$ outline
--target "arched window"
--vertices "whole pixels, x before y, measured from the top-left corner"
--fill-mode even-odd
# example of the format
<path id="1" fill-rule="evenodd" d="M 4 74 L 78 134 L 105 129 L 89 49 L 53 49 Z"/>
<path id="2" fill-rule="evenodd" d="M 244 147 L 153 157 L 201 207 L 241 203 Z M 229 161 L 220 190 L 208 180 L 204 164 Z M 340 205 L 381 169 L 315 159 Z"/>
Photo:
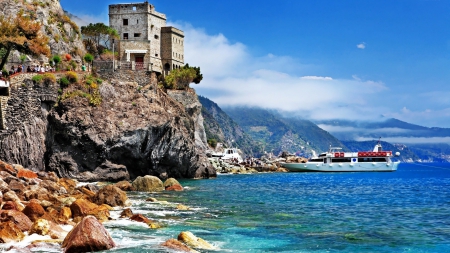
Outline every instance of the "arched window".
<path id="1" fill-rule="evenodd" d="M 167 62 L 164 66 L 164 70 L 169 71 L 170 71 L 170 64 L 168 63 Z"/>

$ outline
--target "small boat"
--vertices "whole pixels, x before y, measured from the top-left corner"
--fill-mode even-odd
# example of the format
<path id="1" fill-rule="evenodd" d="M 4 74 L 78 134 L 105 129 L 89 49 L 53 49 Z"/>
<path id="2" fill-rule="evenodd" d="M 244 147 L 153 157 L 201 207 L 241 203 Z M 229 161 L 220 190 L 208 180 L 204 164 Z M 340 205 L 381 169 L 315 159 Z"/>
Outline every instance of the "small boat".
<path id="1" fill-rule="evenodd" d="M 392 151 L 383 151 L 380 141 L 378 142 L 372 151 L 366 152 L 342 152 L 342 148 L 338 147 L 330 147 L 329 152 L 321 153 L 319 156 L 313 157 L 306 162 L 302 163 L 293 163 L 283 162 L 280 164 L 291 172 L 313 171 L 320 172 L 371 172 L 375 171 L 386 172 L 396 171 L 400 161 L 396 162 L 392 161 L 393 153 Z M 394 156 L 399 156 L 400 152 L 396 152 Z"/>
<path id="2" fill-rule="evenodd" d="M 239 163 L 243 162 L 243 160 L 239 153 L 238 152 L 237 148 L 226 148 L 223 153 L 214 153 L 213 152 L 212 157 L 218 157 L 219 159 L 233 161 Z"/>

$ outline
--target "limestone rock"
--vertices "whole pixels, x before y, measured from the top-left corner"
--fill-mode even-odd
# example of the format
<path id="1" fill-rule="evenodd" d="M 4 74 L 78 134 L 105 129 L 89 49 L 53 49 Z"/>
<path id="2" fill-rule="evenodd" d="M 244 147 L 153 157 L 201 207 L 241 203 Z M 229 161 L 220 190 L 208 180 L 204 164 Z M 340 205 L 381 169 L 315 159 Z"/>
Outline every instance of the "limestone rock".
<path id="1" fill-rule="evenodd" d="M 71 230 L 62 243 L 62 247 L 65 248 L 65 253 L 73 253 L 98 251 L 107 250 L 112 248 L 116 246 L 109 233 L 104 227 L 95 217 L 91 216 L 87 216 L 77 225 Z"/>
<path id="2" fill-rule="evenodd" d="M 17 225 L 12 221 L 8 221 L 6 222 L 0 223 L 0 243 L 7 243 L 16 241 L 17 242 L 22 240 L 25 236 L 25 235 Z"/>
<path id="3" fill-rule="evenodd" d="M 68 193 L 70 193 L 75 189 L 77 185 L 77 181 L 72 179 L 66 178 L 62 178 L 58 180 L 58 184 L 62 186 L 66 189 Z"/>
<path id="4" fill-rule="evenodd" d="M 154 222 L 143 215 L 141 214 L 135 214 L 131 216 L 130 219 L 131 220 L 139 222 L 142 222 L 148 224 Z"/>
<path id="5" fill-rule="evenodd" d="M 11 201 L 7 201 L 3 204 L 2 209 L 3 210 L 17 210 L 17 206 L 15 202 Z"/>
<path id="6" fill-rule="evenodd" d="M 129 208 L 127 208 L 123 210 L 120 215 L 120 218 L 129 218 L 133 216 L 133 213 L 131 209 Z"/>
<path id="7" fill-rule="evenodd" d="M 183 191 L 183 187 L 181 185 L 177 180 L 173 178 L 168 178 L 164 183 L 165 190 L 170 191 Z"/>
<path id="8" fill-rule="evenodd" d="M 171 249 L 175 250 L 178 252 L 189 252 L 194 253 L 199 252 L 190 248 L 181 242 L 172 238 L 162 244 L 162 246 L 167 247 Z"/>
<path id="9" fill-rule="evenodd" d="M 132 186 L 137 190 L 135 191 L 152 192 L 157 192 L 164 191 L 164 189 L 163 182 L 158 178 L 154 176 L 147 175 L 143 177 L 138 177 L 133 181 Z"/>
<path id="10" fill-rule="evenodd" d="M 29 233 L 30 235 L 35 233 L 36 234 L 42 235 L 46 235 L 49 233 L 50 225 L 49 221 L 44 219 L 37 219 L 33 224 L 31 228 Z"/>
<path id="11" fill-rule="evenodd" d="M 24 231 L 28 231 L 31 227 L 33 223 L 32 222 L 26 215 L 19 211 L 13 210 L 4 210 L 0 212 L 0 222 L 3 223 L 10 221 L 17 225 L 20 230 L 26 232 Z"/>
<path id="12" fill-rule="evenodd" d="M 26 206 L 23 211 L 24 214 L 33 222 L 42 217 L 46 214 L 46 212 L 42 206 L 40 204 L 38 200 L 34 199 L 32 199 Z"/>
<path id="13" fill-rule="evenodd" d="M 122 181 L 118 182 L 114 185 L 123 191 L 135 191 L 134 187 L 132 185 L 129 181 Z"/>
<path id="14" fill-rule="evenodd" d="M 80 216 L 80 217 L 84 217 L 88 215 L 90 211 L 91 211 L 98 207 L 99 206 L 87 200 L 83 199 L 78 199 L 70 205 L 70 210 L 71 208 L 72 215 L 74 218 Z"/>
<path id="15" fill-rule="evenodd" d="M 104 204 L 106 204 L 114 207 L 117 206 L 126 206 L 130 205 L 130 201 L 129 201 L 125 192 L 121 190 L 117 187 L 113 185 L 107 185 L 98 191 L 98 192 L 93 198 L 93 202 L 99 205 Z"/>
<path id="16" fill-rule="evenodd" d="M 201 238 L 195 236 L 195 235 L 188 231 L 182 231 L 178 236 L 178 240 L 186 244 L 191 247 L 196 248 L 209 250 L 213 250 L 217 248 L 215 247 L 206 241 Z"/>

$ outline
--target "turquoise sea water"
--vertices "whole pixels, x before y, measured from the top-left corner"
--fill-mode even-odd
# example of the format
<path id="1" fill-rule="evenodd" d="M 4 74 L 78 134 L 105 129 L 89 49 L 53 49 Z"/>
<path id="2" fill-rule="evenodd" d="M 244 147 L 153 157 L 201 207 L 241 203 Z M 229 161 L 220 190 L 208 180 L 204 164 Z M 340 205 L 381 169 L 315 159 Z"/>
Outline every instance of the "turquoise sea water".
<path id="1" fill-rule="evenodd" d="M 119 247 L 111 252 L 172 252 L 158 245 L 170 238 L 176 238 L 181 231 L 188 230 L 220 248 L 217 252 L 450 252 L 450 164 L 401 164 L 396 172 L 372 173 L 278 173 L 243 175 L 221 175 L 215 180 L 188 180 L 180 181 L 187 189 L 183 192 L 176 192 L 153 194 L 133 193 L 128 195 L 135 201 L 132 207 L 134 213 L 142 213 L 151 218 L 164 222 L 168 227 L 152 231 L 142 224 L 121 220 L 115 221 L 105 224 Z M 189 211 L 178 211 L 173 204 L 146 203 L 145 199 L 150 196 L 173 203 L 181 203 L 194 209 Z"/>

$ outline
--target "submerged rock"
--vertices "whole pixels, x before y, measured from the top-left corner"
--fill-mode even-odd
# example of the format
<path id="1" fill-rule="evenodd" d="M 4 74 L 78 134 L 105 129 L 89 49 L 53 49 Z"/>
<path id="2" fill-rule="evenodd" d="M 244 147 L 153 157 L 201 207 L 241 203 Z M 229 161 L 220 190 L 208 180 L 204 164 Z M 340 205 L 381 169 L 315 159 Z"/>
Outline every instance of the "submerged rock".
<path id="1" fill-rule="evenodd" d="M 112 248 L 116 246 L 112 238 L 108 232 L 105 228 L 95 217 L 91 216 L 87 216 L 77 225 L 71 230 L 62 243 L 62 247 L 65 248 L 65 253 L 74 253 L 87 252 L 107 250 Z"/>

